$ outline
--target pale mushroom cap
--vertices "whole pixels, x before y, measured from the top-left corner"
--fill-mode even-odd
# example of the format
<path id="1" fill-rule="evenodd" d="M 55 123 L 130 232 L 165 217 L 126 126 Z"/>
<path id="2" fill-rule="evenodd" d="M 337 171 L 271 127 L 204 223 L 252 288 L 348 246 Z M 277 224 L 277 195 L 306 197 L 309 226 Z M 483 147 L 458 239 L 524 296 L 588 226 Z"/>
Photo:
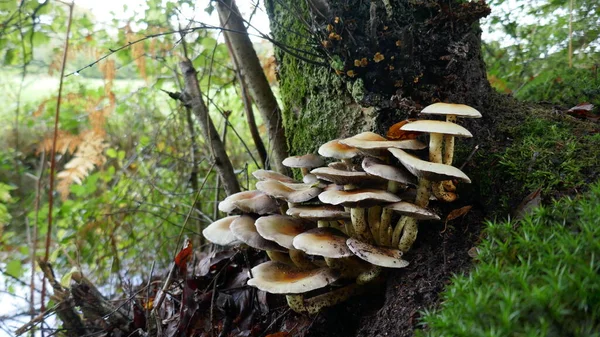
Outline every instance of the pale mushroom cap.
<path id="1" fill-rule="evenodd" d="M 274 242 L 267 240 L 260 235 L 257 230 L 255 225 L 255 221 L 251 216 L 242 215 L 233 221 L 230 225 L 230 230 L 236 238 L 249 246 L 256 249 L 286 252 L 287 250 Z"/>
<path id="2" fill-rule="evenodd" d="M 313 169 L 310 173 L 315 175 L 320 179 L 332 182 L 339 185 L 354 184 L 359 184 L 369 182 L 380 182 L 383 180 L 378 177 L 369 175 L 365 172 L 353 171 L 349 171 L 341 170 L 329 167 L 318 167 L 320 168 Z"/>
<path id="3" fill-rule="evenodd" d="M 318 167 L 324 165 L 324 160 L 320 156 L 313 154 L 307 154 L 300 156 L 293 156 L 285 158 L 282 162 L 283 165 L 288 167 L 295 168 L 311 168 Z"/>
<path id="4" fill-rule="evenodd" d="M 383 207 L 388 208 L 403 215 L 406 215 L 415 219 L 420 220 L 440 220 L 440 217 L 438 215 L 427 209 L 405 201 L 394 203 Z"/>
<path id="5" fill-rule="evenodd" d="M 223 212 L 228 213 L 236 209 L 238 209 L 243 212 L 250 213 L 264 214 L 276 212 L 279 206 L 276 201 L 260 191 L 256 190 L 249 191 L 245 191 L 236 193 L 229 196 L 219 203 L 218 209 Z"/>
<path id="6" fill-rule="evenodd" d="M 456 137 L 472 137 L 472 134 L 465 128 L 455 123 L 433 120 L 420 120 L 411 122 L 404 125 L 400 128 L 401 130 L 431 133 L 435 133 L 455 136 Z"/>
<path id="7" fill-rule="evenodd" d="M 322 220 L 343 220 L 350 219 L 350 213 L 345 211 L 343 207 L 338 206 L 326 205 L 321 205 L 317 206 L 302 206 L 292 207 L 287 210 L 286 214 L 293 217 L 306 219 L 315 221 Z"/>
<path id="8" fill-rule="evenodd" d="M 252 173 L 254 177 L 261 181 L 266 180 L 277 180 L 282 182 L 291 183 L 295 182 L 294 179 L 280 173 L 270 170 L 258 169 L 260 170 L 257 170 Z"/>
<path id="9" fill-rule="evenodd" d="M 340 139 L 335 139 L 324 144 L 320 146 L 318 152 L 321 156 L 333 158 L 338 159 L 349 159 L 357 156 L 360 152 L 359 150 L 351 146 L 340 143 Z"/>
<path id="10" fill-rule="evenodd" d="M 321 188 L 315 187 L 309 184 L 299 183 L 285 183 L 275 180 L 268 180 L 264 181 L 260 181 L 256 183 L 256 188 L 266 194 L 273 197 L 283 199 L 288 202 L 299 203 L 307 201 L 317 196 L 322 190 Z"/>
<path id="11" fill-rule="evenodd" d="M 425 161 L 411 155 L 400 149 L 390 148 L 389 150 L 411 173 L 420 178 L 424 178 L 431 181 L 441 181 L 445 180 L 458 179 L 464 182 L 470 183 L 472 181 L 463 172 L 453 166 Z"/>
<path id="12" fill-rule="evenodd" d="M 482 116 L 480 112 L 473 108 L 467 105 L 462 104 L 440 103 L 434 103 L 424 108 L 421 113 L 425 114 L 446 115 L 452 115 L 456 116 L 460 118 L 481 118 Z"/>
<path id="13" fill-rule="evenodd" d="M 413 150 L 420 150 L 426 148 L 427 145 L 417 140 L 411 140 L 391 141 L 387 140 L 383 137 L 371 132 L 364 132 L 352 137 L 340 140 L 340 143 L 357 148 L 361 150 L 374 150 L 392 148 L 397 148 Z"/>
<path id="14" fill-rule="evenodd" d="M 403 268 L 409 265 L 408 261 L 402 259 L 403 254 L 400 250 L 375 246 L 368 244 L 354 238 L 349 238 L 346 243 L 350 250 L 358 257 L 374 265 L 390 268 Z"/>
<path id="15" fill-rule="evenodd" d="M 218 220 L 212 223 L 208 226 L 202 231 L 203 236 L 209 241 L 215 244 L 227 246 L 228 245 L 234 245 L 239 243 L 238 239 L 234 236 L 230 229 L 230 224 L 240 216 L 229 216 Z"/>
<path id="16" fill-rule="evenodd" d="M 300 219 L 282 215 L 272 215 L 268 216 L 263 216 L 256 220 L 255 225 L 258 232 L 265 239 L 273 241 L 285 248 L 294 249 L 292 241 L 293 242 L 294 237 L 302 233 L 310 228 L 306 222 Z"/>
<path id="17" fill-rule="evenodd" d="M 346 257 L 354 255 L 348 248 L 346 244 L 347 236 L 337 229 L 326 227 L 314 228 L 296 236 L 293 241 L 294 248 L 301 250 L 308 254 L 332 258 L 337 258 Z"/>
<path id="18" fill-rule="evenodd" d="M 340 276 L 338 273 L 328 268 L 320 268 L 309 270 L 300 270 L 296 267 L 279 262 L 269 261 L 252 268 L 253 279 L 248 280 L 247 284 L 267 292 L 277 294 L 298 294 L 307 292 L 324 287 L 336 281 Z"/>
<path id="19" fill-rule="evenodd" d="M 374 204 L 397 202 L 402 201 L 399 197 L 392 193 L 386 191 L 374 189 L 355 189 L 357 190 L 343 191 L 338 191 L 334 190 L 322 192 L 319 196 L 319 198 L 323 203 L 335 205 L 342 205 L 350 207 L 369 207 Z"/>
<path id="20" fill-rule="evenodd" d="M 406 184 L 416 185 L 417 181 L 413 175 L 407 171 L 405 169 L 389 165 L 383 164 L 383 162 L 371 157 L 365 157 L 362 162 L 362 167 L 366 173 L 383 178 L 389 180 Z"/>

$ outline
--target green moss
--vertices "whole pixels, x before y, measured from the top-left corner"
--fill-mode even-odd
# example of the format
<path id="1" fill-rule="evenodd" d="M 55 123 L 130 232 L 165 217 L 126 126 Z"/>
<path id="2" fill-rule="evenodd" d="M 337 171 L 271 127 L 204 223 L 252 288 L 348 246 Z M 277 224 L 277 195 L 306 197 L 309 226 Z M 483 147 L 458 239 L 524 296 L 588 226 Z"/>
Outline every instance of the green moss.
<path id="1" fill-rule="evenodd" d="M 588 194 L 578 200 L 566 198 L 547 207 L 540 207 L 520 222 L 488 223 L 486 231 L 487 238 L 479 248 L 479 265 L 468 275 L 456 276 L 443 294 L 441 307 L 437 310 L 425 312 L 423 322 L 426 327 L 425 336 L 600 336 L 600 243 L 600 183 L 595 183 Z"/>
<path id="2" fill-rule="evenodd" d="M 316 151 L 322 143 L 337 138 L 341 135 L 348 135 L 361 129 L 364 123 L 359 106 L 353 102 L 342 80 L 330 67 L 314 65 L 299 59 L 295 56 L 276 48 L 276 55 L 278 60 L 281 77 L 280 82 L 280 92 L 284 103 L 283 112 L 283 120 L 289 147 L 291 154 L 302 154 Z M 311 40 L 306 34 L 306 29 L 298 19 L 299 13 L 293 13 L 288 10 L 290 6 L 306 12 L 305 2 L 285 1 L 276 1 L 267 6 L 272 24 L 271 29 L 277 40 L 292 50 L 312 50 L 311 46 L 306 44 Z M 317 62 L 327 63 L 325 59 L 313 58 Z"/>

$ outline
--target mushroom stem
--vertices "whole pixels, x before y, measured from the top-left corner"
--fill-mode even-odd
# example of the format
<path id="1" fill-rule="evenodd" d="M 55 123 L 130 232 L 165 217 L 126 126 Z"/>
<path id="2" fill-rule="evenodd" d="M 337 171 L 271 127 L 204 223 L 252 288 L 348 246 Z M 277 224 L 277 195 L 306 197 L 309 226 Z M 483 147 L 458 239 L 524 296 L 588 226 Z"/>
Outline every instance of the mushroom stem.
<path id="1" fill-rule="evenodd" d="M 451 180 L 446 181 L 432 182 L 432 191 L 435 196 L 439 201 L 448 202 L 454 202 L 457 198 L 457 194 L 453 192 L 446 191 L 445 186 L 450 185 L 450 188 L 455 190 L 457 188 L 453 185 Z"/>
<path id="2" fill-rule="evenodd" d="M 303 306 L 306 310 L 309 315 L 313 315 L 317 313 L 325 307 L 330 307 L 347 300 L 349 298 L 354 295 L 358 294 L 362 289 L 362 287 L 360 287 L 356 284 L 350 284 L 350 285 L 331 291 L 327 293 L 310 298 L 303 301 Z"/>
<path id="3" fill-rule="evenodd" d="M 402 216 L 398 221 L 395 228 L 394 229 L 392 234 L 391 245 L 392 247 L 397 246 L 400 240 L 401 235 L 407 220 L 410 218 L 407 216 Z"/>
<path id="4" fill-rule="evenodd" d="M 417 219 L 412 218 L 408 218 L 405 223 L 403 228 L 402 237 L 400 238 L 398 246 L 401 251 L 404 252 L 408 251 L 416 239 L 418 231 Z M 415 205 L 422 207 L 427 207 L 429 200 L 429 193 L 430 181 L 426 179 L 421 178 L 418 185 L 417 194 L 415 200 Z"/>
<path id="5" fill-rule="evenodd" d="M 308 168 L 307 167 L 303 167 L 302 166 L 301 171 L 303 177 L 309 174 L 310 173 Z"/>
<path id="6" fill-rule="evenodd" d="M 380 244 L 384 241 L 390 241 L 387 237 L 388 228 L 390 227 L 391 223 L 392 216 L 393 210 L 388 208 L 384 208 L 381 214 L 381 221 L 378 235 L 376 235 L 376 240 L 378 239 Z M 387 189 L 388 192 L 396 194 L 398 190 L 398 182 L 389 180 L 388 182 Z"/>
<path id="7" fill-rule="evenodd" d="M 448 165 L 452 165 L 453 161 L 453 157 L 455 138 L 453 135 L 444 135 L 444 145 L 443 164 Z M 443 188 L 447 191 L 452 192 L 456 191 L 456 187 L 450 179 L 446 181 L 442 182 Z M 457 119 L 456 115 L 446 115 L 446 122 L 456 123 Z"/>
<path id="8" fill-rule="evenodd" d="M 355 237 L 356 234 L 352 225 L 352 223 L 344 220 L 343 222 L 346 234 L 351 237 Z"/>
<path id="9" fill-rule="evenodd" d="M 368 243 L 372 243 L 373 238 L 366 222 L 365 215 L 365 208 L 355 207 L 357 208 L 351 208 L 350 215 L 351 213 L 351 218 L 356 237 Z"/>
<path id="10" fill-rule="evenodd" d="M 286 298 L 289 308 L 298 313 L 306 313 L 307 309 L 304 304 L 304 296 L 300 294 L 295 294 L 291 295 L 286 295 Z"/>
<path id="11" fill-rule="evenodd" d="M 378 277 L 379 277 L 382 271 L 382 268 L 378 266 L 373 265 L 370 269 L 358 275 L 356 279 L 356 283 L 359 285 L 363 285 L 369 283 L 373 281 Z"/>
<path id="12" fill-rule="evenodd" d="M 306 256 L 306 255 L 303 251 L 295 249 L 290 249 L 289 252 L 289 256 L 292 262 L 299 268 L 303 270 L 308 270 L 315 269 L 316 267 Z"/>
<path id="13" fill-rule="evenodd" d="M 437 163 L 442 163 L 442 152 L 443 134 L 437 133 L 431 133 L 430 135 L 429 152 L 429 156 L 430 162 Z"/>
<path id="14" fill-rule="evenodd" d="M 270 260 L 284 263 L 289 265 L 293 265 L 294 264 L 291 259 L 289 255 L 281 252 L 268 250 L 266 252 Z"/>
<path id="15" fill-rule="evenodd" d="M 317 223 L 318 227 L 321 228 L 325 227 L 329 227 L 329 225 L 328 221 L 322 220 L 318 220 Z"/>
<path id="16" fill-rule="evenodd" d="M 381 227 L 381 223 L 380 219 L 382 208 L 381 210 L 381 206 L 373 206 L 368 209 L 368 225 L 374 238 L 377 243 L 379 239 L 379 232 Z"/>

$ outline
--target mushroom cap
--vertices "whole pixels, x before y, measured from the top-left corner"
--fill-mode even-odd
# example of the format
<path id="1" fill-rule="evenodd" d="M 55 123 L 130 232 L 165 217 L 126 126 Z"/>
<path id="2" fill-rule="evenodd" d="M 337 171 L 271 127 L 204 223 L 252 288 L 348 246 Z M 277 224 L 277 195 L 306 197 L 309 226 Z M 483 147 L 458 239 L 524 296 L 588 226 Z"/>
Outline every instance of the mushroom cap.
<path id="1" fill-rule="evenodd" d="M 251 270 L 253 278 L 248 280 L 247 284 L 267 292 L 277 294 L 298 294 L 307 292 L 324 287 L 336 281 L 340 276 L 338 273 L 328 268 L 320 268 L 309 270 L 301 270 L 296 267 L 276 261 L 268 261 L 255 267 Z"/>
<path id="2" fill-rule="evenodd" d="M 365 172 L 355 171 L 349 171 L 341 170 L 329 167 L 318 167 L 320 168 L 313 169 L 310 173 L 315 175 L 320 179 L 332 182 L 339 185 L 354 184 L 363 184 L 369 182 L 382 182 L 382 179 L 379 177 L 370 175 Z"/>
<path id="3" fill-rule="evenodd" d="M 335 205 L 342 205 L 350 207 L 369 207 L 384 202 L 389 203 L 402 201 L 399 197 L 392 193 L 386 191 L 375 189 L 355 189 L 357 190 L 343 191 L 332 190 L 323 192 L 319 195 L 319 198 L 323 203 Z"/>
<path id="4" fill-rule="evenodd" d="M 253 248 L 261 250 L 269 250 L 274 251 L 287 252 L 287 250 L 274 242 L 266 240 L 258 232 L 255 225 L 255 219 L 246 215 L 241 215 L 230 224 L 231 231 L 236 238 Z"/>
<path id="5" fill-rule="evenodd" d="M 309 184 L 299 183 L 285 183 L 275 180 L 266 180 L 264 181 L 260 181 L 256 183 L 256 188 L 266 194 L 273 197 L 283 199 L 288 202 L 299 203 L 307 201 L 317 196 L 322 190 L 322 189 Z"/>
<path id="6" fill-rule="evenodd" d="M 346 244 L 348 236 L 335 228 L 325 227 L 314 228 L 296 236 L 293 240 L 293 244 L 294 248 L 301 250 L 308 254 L 332 258 L 337 258 L 346 257 L 354 255 L 348 248 Z"/>
<path id="7" fill-rule="evenodd" d="M 282 162 L 283 165 L 288 167 L 295 168 L 311 168 L 318 167 L 324 165 L 324 160 L 320 156 L 313 154 L 307 154 L 300 156 L 293 156 L 285 158 Z"/>
<path id="8" fill-rule="evenodd" d="M 420 150 L 426 148 L 427 145 L 415 139 L 395 141 L 388 140 L 381 136 L 372 132 L 364 132 L 355 136 L 340 140 L 340 143 L 357 148 L 361 150 L 377 150 L 391 148 L 397 148 L 413 150 Z"/>
<path id="9" fill-rule="evenodd" d="M 295 183 L 294 179 L 291 178 L 283 174 L 270 170 L 258 169 L 260 170 L 257 170 L 252 173 L 254 177 L 261 181 L 266 180 L 277 180 L 282 182 L 291 183 Z"/>
<path id="10" fill-rule="evenodd" d="M 358 257 L 374 265 L 391 268 L 402 268 L 408 266 L 409 262 L 402 259 L 402 251 L 395 249 L 374 246 L 361 241 L 355 238 L 349 238 L 346 242 L 349 249 Z"/>
<path id="11" fill-rule="evenodd" d="M 249 191 L 245 191 L 236 193 L 229 196 L 219 203 L 218 209 L 223 212 L 228 213 L 236 209 L 238 209 L 243 212 L 250 213 L 264 214 L 276 212 L 279 206 L 276 201 L 260 191 L 256 190 Z"/>
<path id="12" fill-rule="evenodd" d="M 440 217 L 438 215 L 427 209 L 405 201 L 402 201 L 395 203 L 384 206 L 384 208 L 388 208 L 403 215 L 406 215 L 413 218 L 417 220 L 440 220 Z"/>
<path id="13" fill-rule="evenodd" d="M 425 161 L 411 155 L 400 149 L 390 148 L 389 150 L 411 173 L 420 178 L 424 178 L 431 181 L 441 181 L 446 180 L 457 179 L 469 183 L 472 181 L 460 170 L 452 166 Z"/>
<path id="14" fill-rule="evenodd" d="M 350 212 L 345 211 L 343 207 L 328 205 L 319 205 L 317 206 L 302 206 L 292 207 L 287 210 L 286 214 L 293 217 L 306 219 L 315 221 L 322 220 L 343 220 L 350 219 Z"/>
<path id="15" fill-rule="evenodd" d="M 405 169 L 385 164 L 381 161 L 371 157 L 365 157 L 362 162 L 362 167 L 366 173 L 383 178 L 389 180 L 406 184 L 416 185 L 417 182 L 414 176 Z"/>
<path id="16" fill-rule="evenodd" d="M 265 239 L 273 241 L 283 247 L 290 249 L 294 249 L 292 241 L 293 242 L 294 237 L 304 232 L 311 227 L 306 221 L 288 216 L 282 215 L 272 215 L 268 216 L 263 216 L 256 220 L 255 225 L 258 232 Z"/>
<path id="17" fill-rule="evenodd" d="M 446 115 L 453 115 L 460 118 L 481 118 L 482 116 L 480 112 L 473 108 L 467 105 L 462 104 L 442 103 L 441 102 L 432 104 L 424 108 L 421 113 L 425 114 Z"/>
<path id="18" fill-rule="evenodd" d="M 401 127 L 401 130 L 423 132 L 450 135 L 457 137 L 472 137 L 472 134 L 465 128 L 455 123 L 433 120 L 420 120 L 408 123 Z"/>
<path id="19" fill-rule="evenodd" d="M 228 245 L 234 245 L 239 243 L 238 239 L 234 236 L 230 229 L 230 224 L 240 216 L 236 215 L 222 218 L 212 223 L 208 226 L 202 231 L 203 236 L 209 241 L 215 244 L 227 246 Z"/>
<path id="20" fill-rule="evenodd" d="M 338 159 L 349 159 L 354 157 L 360 154 L 359 150 L 351 146 L 344 144 L 340 143 L 340 139 L 335 139 L 324 144 L 320 146 L 318 152 L 321 156 L 333 158 Z"/>

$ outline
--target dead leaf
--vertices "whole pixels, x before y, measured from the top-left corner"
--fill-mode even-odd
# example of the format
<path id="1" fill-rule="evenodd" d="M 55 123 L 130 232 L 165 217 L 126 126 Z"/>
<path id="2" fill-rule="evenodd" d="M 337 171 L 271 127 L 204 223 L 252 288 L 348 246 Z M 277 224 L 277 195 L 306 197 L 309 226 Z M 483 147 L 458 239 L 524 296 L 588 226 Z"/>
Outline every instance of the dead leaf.
<path id="1" fill-rule="evenodd" d="M 179 252 L 175 258 L 175 263 L 177 267 L 178 267 L 180 271 L 185 272 L 187 268 L 187 263 L 191 258 L 193 252 L 193 248 L 192 243 L 189 239 L 187 239 L 183 249 Z"/>
<path id="2" fill-rule="evenodd" d="M 534 191 L 524 198 L 520 204 L 517 207 L 513 213 L 515 220 L 521 220 L 536 207 L 541 204 L 541 192 L 542 188 L 540 187 Z"/>
<path id="3" fill-rule="evenodd" d="M 595 122 L 600 121 L 600 115 L 594 114 L 593 111 L 594 105 L 590 103 L 586 102 L 585 103 L 581 103 L 571 108 L 567 111 L 567 114 L 575 117 L 580 118 L 587 119 Z"/>
<path id="4" fill-rule="evenodd" d="M 449 213 L 445 221 L 446 223 L 453 220 L 465 215 L 471 210 L 472 206 L 473 205 L 468 205 L 454 210 Z"/>
<path id="5" fill-rule="evenodd" d="M 467 253 L 470 257 L 474 259 L 478 257 L 479 253 L 479 248 L 475 247 L 473 247 L 469 249 Z"/>
<path id="6" fill-rule="evenodd" d="M 401 126 L 416 120 L 414 119 L 408 119 L 410 120 L 405 120 L 397 123 L 391 126 L 387 131 L 386 138 L 390 140 L 404 140 L 415 139 L 422 133 L 417 132 L 401 130 Z"/>
<path id="7" fill-rule="evenodd" d="M 267 335 L 266 337 L 285 337 L 289 336 L 289 333 L 287 332 L 278 332 L 276 333 Z"/>

